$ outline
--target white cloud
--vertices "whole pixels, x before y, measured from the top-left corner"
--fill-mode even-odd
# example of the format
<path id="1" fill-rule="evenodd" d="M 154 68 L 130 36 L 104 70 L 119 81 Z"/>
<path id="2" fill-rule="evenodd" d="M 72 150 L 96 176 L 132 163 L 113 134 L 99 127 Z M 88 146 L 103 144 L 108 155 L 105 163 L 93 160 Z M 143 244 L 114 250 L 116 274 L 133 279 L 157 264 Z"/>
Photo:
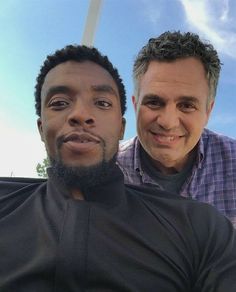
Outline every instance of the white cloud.
<path id="1" fill-rule="evenodd" d="M 229 18 L 229 2 L 230 1 L 226 0 L 221 4 L 223 4 L 222 15 L 221 13 L 220 20 L 223 22 L 227 22 Z"/>
<path id="2" fill-rule="evenodd" d="M 1 112 L 0 114 L 0 133 L 1 137 L 0 150 L 0 176 L 14 176 L 37 177 L 36 166 L 38 162 L 42 162 L 46 156 L 46 152 L 37 132 L 36 129 L 34 133 L 24 130 L 26 129 L 18 129 L 12 126 L 10 120 L 5 117 Z"/>
<path id="3" fill-rule="evenodd" d="M 183 6 L 186 14 L 187 20 L 190 26 L 198 30 L 199 34 L 202 34 L 207 39 L 215 46 L 217 50 L 231 57 L 236 58 L 236 53 L 235 49 L 236 45 L 236 38 L 235 27 L 236 15 L 230 15 L 230 12 L 235 13 L 236 12 L 233 8 L 234 3 L 229 0 L 179 0 Z"/>

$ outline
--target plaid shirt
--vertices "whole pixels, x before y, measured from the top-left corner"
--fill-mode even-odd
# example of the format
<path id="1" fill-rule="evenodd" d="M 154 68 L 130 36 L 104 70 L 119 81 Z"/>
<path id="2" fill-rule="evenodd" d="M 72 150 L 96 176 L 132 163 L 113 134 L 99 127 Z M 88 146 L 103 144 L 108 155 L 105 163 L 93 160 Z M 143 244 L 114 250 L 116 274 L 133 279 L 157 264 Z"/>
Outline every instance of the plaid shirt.
<path id="1" fill-rule="evenodd" d="M 217 134 L 205 128 L 198 144 L 198 149 L 197 158 L 191 173 L 183 185 L 180 192 L 180 196 L 189 197 L 204 202 L 212 204 L 214 206 L 231 220 L 236 228 L 236 140 L 222 135 Z M 125 183 L 137 185 L 153 185 L 160 188 L 157 182 L 142 170 L 140 158 L 140 142 L 136 137 L 122 143 L 121 143 L 118 155 L 118 163 L 124 174 L 125 178 Z"/>

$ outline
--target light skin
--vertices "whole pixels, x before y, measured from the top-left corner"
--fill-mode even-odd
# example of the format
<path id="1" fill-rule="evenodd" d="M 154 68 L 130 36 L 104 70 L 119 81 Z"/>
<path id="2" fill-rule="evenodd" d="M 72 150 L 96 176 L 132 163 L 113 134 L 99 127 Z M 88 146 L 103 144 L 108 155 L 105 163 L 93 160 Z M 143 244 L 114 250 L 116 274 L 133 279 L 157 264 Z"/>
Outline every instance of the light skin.
<path id="1" fill-rule="evenodd" d="M 41 97 L 41 116 L 38 120 L 38 128 L 40 133 L 41 139 L 45 144 L 48 155 L 54 159 L 60 158 L 65 165 L 71 167 L 89 167 L 97 164 L 101 162 L 103 158 L 108 161 L 117 153 L 118 141 L 123 138 L 124 128 L 124 120 L 122 117 L 120 99 L 117 86 L 111 75 L 103 68 L 95 63 L 88 61 L 81 62 L 69 61 L 58 65 L 49 71 L 42 86 Z M 80 200 L 83 196 L 79 190 L 73 190 L 72 195 Z M 61 141 L 59 147 L 57 141 Z"/>
<path id="2" fill-rule="evenodd" d="M 164 174 L 172 174 L 181 171 L 194 152 L 203 130 L 208 121 L 214 103 L 213 100 L 208 101 L 209 91 L 208 83 L 203 65 L 197 58 L 189 57 L 169 62 L 151 61 L 146 72 L 139 80 L 138 97 L 132 97 L 137 119 L 137 130 L 139 139 L 143 148 L 149 155 L 154 165 Z"/>

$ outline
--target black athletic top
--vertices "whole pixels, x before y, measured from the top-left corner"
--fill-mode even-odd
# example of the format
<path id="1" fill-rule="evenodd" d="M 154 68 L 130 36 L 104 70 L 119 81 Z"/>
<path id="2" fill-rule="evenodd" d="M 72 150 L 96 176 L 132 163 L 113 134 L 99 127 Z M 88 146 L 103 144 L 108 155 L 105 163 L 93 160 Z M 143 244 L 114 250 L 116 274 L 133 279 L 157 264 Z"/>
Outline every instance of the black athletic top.
<path id="1" fill-rule="evenodd" d="M 50 179 L 0 178 L 0 292 L 77 292 L 81 291 L 98 292 L 129 292 L 191 292 L 236 292 L 236 235 L 231 223 L 212 206 L 150 188 L 124 186 L 122 173 L 117 168 L 112 174 L 108 185 L 87 190 L 84 201 L 74 200 L 59 180 L 49 174 Z"/>

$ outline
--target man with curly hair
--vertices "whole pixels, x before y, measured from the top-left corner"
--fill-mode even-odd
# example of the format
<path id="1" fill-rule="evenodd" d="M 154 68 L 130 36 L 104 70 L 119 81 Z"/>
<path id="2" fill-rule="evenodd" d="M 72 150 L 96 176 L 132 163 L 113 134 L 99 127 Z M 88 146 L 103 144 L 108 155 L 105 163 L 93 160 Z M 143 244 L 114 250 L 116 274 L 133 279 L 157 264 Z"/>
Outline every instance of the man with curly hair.
<path id="1" fill-rule="evenodd" d="M 201 41 L 198 35 L 189 32 L 185 33 L 168 31 L 155 38 L 151 38 L 138 54 L 133 66 L 134 92 L 133 100 L 137 121 L 137 137 L 125 142 L 121 145 L 118 157 L 119 163 L 124 173 L 126 183 L 137 185 L 151 185 L 157 188 L 169 191 L 204 202 L 212 204 L 232 221 L 236 227 L 236 140 L 215 133 L 205 128 L 214 104 L 220 72 L 221 64 L 217 53 L 211 44 Z"/>
<path id="2" fill-rule="evenodd" d="M 235 292 L 236 256 L 236 234 L 231 222 L 211 206 L 151 188 L 125 186 L 122 172 L 116 164 L 116 157 L 119 141 L 124 133 L 125 89 L 117 71 L 105 56 L 101 55 L 96 49 L 83 46 L 68 46 L 47 57 L 38 76 L 35 94 L 40 136 L 45 145 L 51 165 L 48 170 L 48 179 L 12 178 L 0 178 L 0 292 L 76 292 L 80 291 L 115 292 L 159 291 L 184 292 L 196 291 Z"/>

